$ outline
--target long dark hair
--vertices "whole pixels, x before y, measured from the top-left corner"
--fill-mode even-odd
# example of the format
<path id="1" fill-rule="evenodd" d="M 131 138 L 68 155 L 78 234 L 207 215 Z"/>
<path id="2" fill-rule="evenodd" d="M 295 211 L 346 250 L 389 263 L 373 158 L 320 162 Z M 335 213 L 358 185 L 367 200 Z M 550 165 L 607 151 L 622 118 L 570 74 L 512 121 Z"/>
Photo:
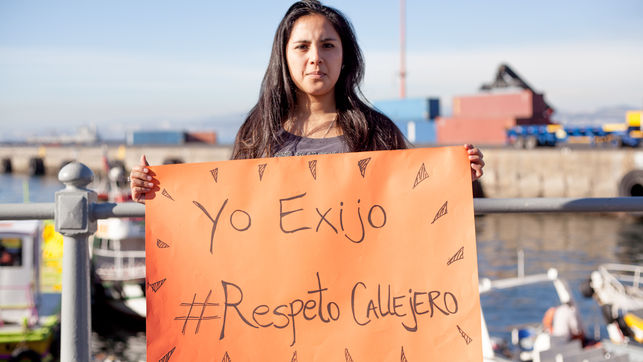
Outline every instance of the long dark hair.
<path id="1" fill-rule="evenodd" d="M 243 159 L 273 156 L 282 141 L 281 137 L 284 123 L 295 109 L 297 88 L 290 77 L 286 57 L 286 46 L 295 22 L 302 16 L 317 14 L 324 16 L 339 34 L 343 50 L 343 67 L 335 87 L 335 99 L 338 116 L 337 122 L 351 151 L 364 151 L 397 149 L 406 148 L 406 142 L 403 135 L 390 119 L 368 105 L 359 87 L 364 75 L 364 65 L 362 53 L 359 47 L 351 24 L 341 12 L 333 8 L 325 6 L 315 0 L 304 0 L 293 4 L 288 10 L 278 26 L 274 39 L 269 64 L 263 79 L 258 102 L 252 109 L 237 134 L 232 155 L 232 159 Z"/>

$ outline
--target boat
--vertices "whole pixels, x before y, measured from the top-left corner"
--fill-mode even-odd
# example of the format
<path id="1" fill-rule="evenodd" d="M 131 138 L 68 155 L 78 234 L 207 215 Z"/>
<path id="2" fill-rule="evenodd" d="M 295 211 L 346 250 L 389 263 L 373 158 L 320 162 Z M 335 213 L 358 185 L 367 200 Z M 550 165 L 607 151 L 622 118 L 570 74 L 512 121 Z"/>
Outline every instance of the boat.
<path id="1" fill-rule="evenodd" d="M 98 220 L 97 231 L 91 239 L 92 283 L 94 298 L 95 302 L 104 302 L 119 311 L 132 316 L 146 317 L 145 286 L 145 230 L 143 218 L 132 218 L 128 219 L 110 218 L 102 220 Z"/>
<path id="2" fill-rule="evenodd" d="M 97 220 L 97 231 L 90 239 L 90 251 L 92 270 L 92 301 L 99 309 L 103 303 L 120 312 L 135 317 L 146 317 L 145 286 L 145 230 L 143 218 L 109 218 Z M 131 202 L 131 197 L 125 175 L 125 170 L 122 164 L 118 162 L 109 162 L 104 154 L 103 159 L 108 183 L 102 185 L 101 194 L 104 194 L 104 201 L 117 202 Z"/>
<path id="3" fill-rule="evenodd" d="M 57 358 L 59 351 L 60 307 L 60 291 L 52 290 L 48 292 L 46 286 L 41 285 L 41 249 L 43 242 L 43 222 L 34 220 L 27 221 L 0 221 L 0 361 L 38 361 Z"/>
<path id="4" fill-rule="evenodd" d="M 483 357 L 484 361 L 491 362 L 520 361 L 614 361 L 625 362 L 643 361 L 643 348 L 635 345 L 617 345 L 606 339 L 598 341 L 591 340 L 571 339 L 567 337 L 554 336 L 540 320 L 529 324 L 512 327 L 510 341 L 506 341 L 501 338 L 491 336 L 487 327 L 483 309 L 482 322 Z M 518 277 L 495 280 L 480 278 L 479 289 L 481 295 L 495 291 L 510 289 L 537 284 L 548 284 L 553 285 L 558 302 L 557 306 L 575 306 L 573 296 L 566 281 L 559 277 L 557 269 L 551 268 L 546 273 L 531 275 L 526 275 L 519 270 Z"/>
<path id="5" fill-rule="evenodd" d="M 582 286 L 582 292 L 585 297 L 593 297 L 600 307 L 607 326 L 608 335 L 612 343 L 618 345 L 643 344 L 643 295 L 642 282 L 643 266 L 622 264 L 601 264 L 595 271 L 591 272 L 589 279 Z"/>

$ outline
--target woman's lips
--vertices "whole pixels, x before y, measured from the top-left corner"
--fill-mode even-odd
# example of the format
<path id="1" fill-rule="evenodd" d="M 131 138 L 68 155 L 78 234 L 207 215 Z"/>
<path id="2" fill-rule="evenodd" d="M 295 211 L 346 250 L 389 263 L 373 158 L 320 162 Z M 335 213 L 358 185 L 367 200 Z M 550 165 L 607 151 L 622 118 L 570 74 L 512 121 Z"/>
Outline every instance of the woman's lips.
<path id="1" fill-rule="evenodd" d="M 316 79 L 324 77 L 326 74 L 322 72 L 318 71 L 314 71 L 306 74 L 309 77 Z"/>

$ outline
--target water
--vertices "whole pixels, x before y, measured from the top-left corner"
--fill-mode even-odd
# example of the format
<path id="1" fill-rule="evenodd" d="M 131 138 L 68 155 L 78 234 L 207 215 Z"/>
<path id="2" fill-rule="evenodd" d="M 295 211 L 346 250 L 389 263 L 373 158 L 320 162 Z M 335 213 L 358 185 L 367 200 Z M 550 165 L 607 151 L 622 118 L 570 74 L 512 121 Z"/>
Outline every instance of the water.
<path id="1" fill-rule="evenodd" d="M 509 214 L 505 215 L 491 215 L 477 218 L 476 222 L 479 272 L 480 276 L 492 279 L 505 278 L 516 276 L 517 255 L 519 250 L 523 250 L 525 255 L 525 274 L 542 273 L 554 266 L 569 284 L 580 311 L 586 335 L 592 337 L 607 337 L 603 318 L 598 306 L 593 300 L 583 298 L 578 287 L 588 279 L 590 272 L 603 263 L 643 264 L 643 220 L 624 215 L 570 214 Z M 484 294 L 480 297 L 490 333 L 508 339 L 511 327 L 540 321 L 548 308 L 559 304 L 553 286 L 549 283 Z"/>
<path id="2" fill-rule="evenodd" d="M 579 306 L 587 336 L 598 334 L 606 336 L 603 320 L 597 305 L 581 296 L 578 287 L 599 264 L 610 262 L 643 265 L 643 219 L 620 215 L 574 214 L 509 214 L 478 217 L 476 221 L 479 275 L 493 279 L 512 277 L 516 275 L 517 255 L 519 250 L 523 250 L 525 255 L 525 274 L 544 273 L 548 268 L 555 267 L 570 284 L 575 299 Z M 481 302 L 491 335 L 509 338 L 510 327 L 540 321 L 548 308 L 558 303 L 552 286 L 543 284 L 481 295 Z M 123 316 L 112 310 L 94 308 L 92 320 L 92 355 L 96 361 L 134 361 L 145 360 L 145 321 Z M 18 203 L 23 201 L 23 187 L 25 183 L 29 185 L 29 194 L 31 202 L 54 202 L 54 192 L 64 187 L 54 178 L 38 178 L 14 175 L 0 175 L 0 203 Z"/>
<path id="3" fill-rule="evenodd" d="M 14 175 L 0 174 L 0 203 L 23 203 L 27 197 L 30 202 L 40 203 L 45 202 L 54 202 L 54 193 L 65 187 L 55 177 L 31 177 L 24 175 Z"/>

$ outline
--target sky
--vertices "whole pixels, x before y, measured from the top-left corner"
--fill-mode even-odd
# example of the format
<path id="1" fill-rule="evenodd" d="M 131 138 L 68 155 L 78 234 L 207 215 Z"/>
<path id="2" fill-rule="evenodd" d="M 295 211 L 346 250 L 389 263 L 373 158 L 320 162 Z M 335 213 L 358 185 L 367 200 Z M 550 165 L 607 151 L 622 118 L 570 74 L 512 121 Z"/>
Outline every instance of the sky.
<path id="1" fill-rule="evenodd" d="M 200 1 L 128 0 L 92 1 L 0 0 L 0 139 L 19 136 L 30 132 L 43 133 L 66 132 L 82 125 L 95 125 L 100 132 L 122 132 L 139 127 L 179 127 L 201 121 L 215 129 L 235 126 L 256 102 L 277 25 L 292 1 Z M 440 97 L 444 112 L 449 113 L 453 96 L 475 93 L 481 84 L 491 81 L 500 63 L 507 63 L 538 91 L 544 92 L 547 100 L 559 112 L 590 112 L 599 108 L 621 105 L 643 108 L 643 1 L 637 0 L 447 1 L 406 0 L 407 97 Z M 366 60 L 366 75 L 362 90 L 371 102 L 399 97 L 400 46 L 399 33 L 400 1 L 352 0 L 324 2 L 344 12 L 352 22 Z"/>

